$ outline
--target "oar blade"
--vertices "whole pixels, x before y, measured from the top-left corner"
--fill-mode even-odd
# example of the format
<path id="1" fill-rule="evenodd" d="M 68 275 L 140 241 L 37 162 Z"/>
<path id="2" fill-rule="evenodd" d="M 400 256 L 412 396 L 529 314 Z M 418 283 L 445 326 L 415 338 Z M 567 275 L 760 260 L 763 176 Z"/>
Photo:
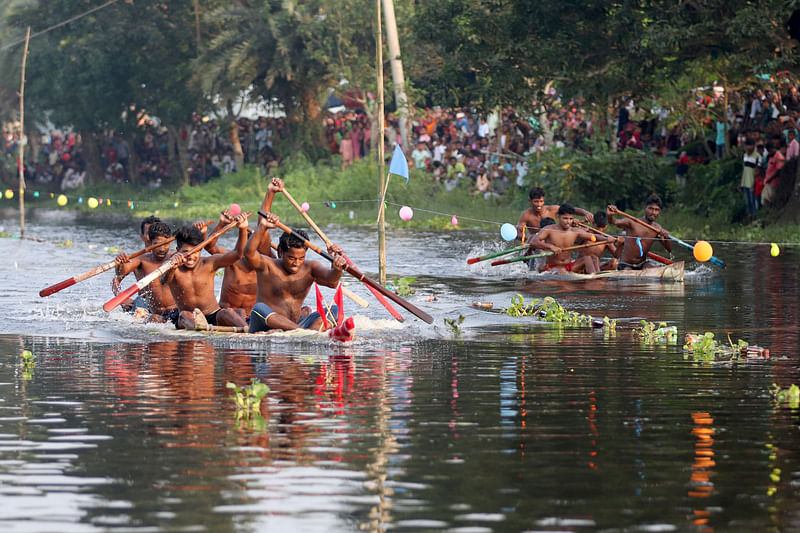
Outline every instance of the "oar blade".
<path id="1" fill-rule="evenodd" d="M 127 289 L 121 292 L 113 298 L 104 304 L 103 308 L 106 312 L 110 312 L 122 303 L 122 302 L 131 297 L 139 291 L 139 287 L 136 283 Z"/>
<path id="2" fill-rule="evenodd" d="M 46 297 L 62 290 L 75 284 L 76 281 L 74 277 L 63 281 L 41 290 L 39 294 L 40 297 Z"/>

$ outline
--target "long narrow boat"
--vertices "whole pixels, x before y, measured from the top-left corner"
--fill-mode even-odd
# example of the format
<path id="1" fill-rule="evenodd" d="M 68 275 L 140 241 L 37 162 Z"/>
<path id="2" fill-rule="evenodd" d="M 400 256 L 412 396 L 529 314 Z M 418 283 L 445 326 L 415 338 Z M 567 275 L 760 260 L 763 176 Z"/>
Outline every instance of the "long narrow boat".
<path id="1" fill-rule="evenodd" d="M 599 279 L 627 279 L 658 280 L 677 282 L 682 282 L 684 277 L 684 270 L 685 266 L 684 261 L 678 261 L 671 264 L 638 270 L 604 271 L 592 274 L 582 274 L 569 272 L 557 271 L 546 272 L 538 275 L 543 278 L 562 279 L 588 280 Z"/>

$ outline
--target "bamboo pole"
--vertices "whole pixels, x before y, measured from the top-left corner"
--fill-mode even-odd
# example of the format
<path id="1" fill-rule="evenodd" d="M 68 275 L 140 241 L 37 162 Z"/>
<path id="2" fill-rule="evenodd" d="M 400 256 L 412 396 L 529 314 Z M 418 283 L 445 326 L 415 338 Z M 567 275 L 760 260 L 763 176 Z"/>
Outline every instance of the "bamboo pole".
<path id="1" fill-rule="evenodd" d="M 409 105 L 405 89 L 405 82 L 394 8 L 393 0 L 383 0 L 383 10 L 386 24 L 387 42 L 395 96 L 395 101 L 399 118 L 399 127 L 402 143 L 403 150 L 407 153 L 410 149 L 409 145 L 408 124 Z"/>
<path id="2" fill-rule="evenodd" d="M 30 35 L 30 26 L 28 26 L 26 34 L 25 45 L 23 55 L 21 74 L 20 103 L 20 123 L 19 156 L 18 168 L 19 176 L 19 196 L 20 218 L 20 235 L 23 239 L 25 235 L 25 217 L 24 194 L 25 189 L 24 170 L 24 145 L 23 141 L 24 135 L 24 94 L 26 65 Z"/>
<path id="3" fill-rule="evenodd" d="M 383 47 L 381 13 L 381 0 L 376 0 L 377 10 L 377 30 L 376 34 L 377 50 L 377 104 L 378 138 L 377 148 L 378 168 L 378 189 L 379 211 L 378 225 L 379 239 L 379 283 L 384 286 L 386 282 L 386 253 L 385 230 L 385 216 L 382 207 L 382 193 L 384 189 L 384 100 L 383 73 Z"/>

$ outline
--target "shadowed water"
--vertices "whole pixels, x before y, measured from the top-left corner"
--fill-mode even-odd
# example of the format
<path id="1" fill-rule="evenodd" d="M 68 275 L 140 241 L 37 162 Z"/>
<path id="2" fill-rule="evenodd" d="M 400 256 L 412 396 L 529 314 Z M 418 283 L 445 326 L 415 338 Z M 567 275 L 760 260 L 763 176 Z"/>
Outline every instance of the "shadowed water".
<path id="1" fill-rule="evenodd" d="M 407 322 L 398 324 L 374 302 L 366 310 L 346 301 L 347 314 L 359 314 L 359 339 L 344 346 L 319 339 L 210 337 L 137 322 L 125 313 L 101 311 L 110 296 L 108 272 L 43 300 L 38 290 L 114 258 L 104 247 L 118 246 L 134 252 L 139 242 L 130 225 L 34 211 L 26 232 L 48 241 L 73 240 L 74 246 L 0 238 L 0 307 L 0 528 L 4 531 L 464 531 L 800 531 L 800 447 L 798 410 L 776 405 L 770 394 L 771 383 L 798 384 L 798 255 L 794 248 L 773 259 L 765 246 L 715 246 L 715 254 L 729 262 L 726 271 L 690 263 L 686 283 L 596 281 L 567 283 L 529 274 L 520 266 L 467 265 L 464 259 L 502 248 L 493 234 L 474 232 L 388 232 L 390 278 L 413 274 L 417 292 L 408 299 L 437 319 L 430 327 L 402 310 Z M 711 331 L 771 348 L 772 358 L 735 363 L 704 363 L 685 357 L 680 344 L 643 345 L 631 333 L 640 318 L 677 325 L 680 333 Z M 505 307 L 516 292 L 531 298 L 552 295 L 569 310 L 619 319 L 615 334 L 584 327 L 563 327 L 470 308 L 478 300 Z M 325 228 L 364 272 L 374 272 L 377 259 L 370 230 Z M 237 418 L 228 381 L 244 387 L 255 378 L 270 386 L 258 420 Z M 443 319 L 465 316 L 460 333 L 452 332 Z M 32 351 L 36 364 L 25 368 L 21 351 Z M 368 299 L 368 293 L 354 282 L 349 288 Z M 11 232 L 13 218 L 0 221 Z"/>

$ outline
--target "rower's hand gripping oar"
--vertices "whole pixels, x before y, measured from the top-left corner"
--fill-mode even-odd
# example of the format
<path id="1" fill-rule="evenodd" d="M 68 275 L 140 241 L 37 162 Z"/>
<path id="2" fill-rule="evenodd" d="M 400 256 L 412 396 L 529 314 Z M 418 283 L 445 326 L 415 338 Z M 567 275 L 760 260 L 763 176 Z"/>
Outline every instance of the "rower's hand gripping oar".
<path id="1" fill-rule="evenodd" d="M 496 266 L 515 262 L 524 261 L 536 258 L 553 255 L 557 252 L 551 251 L 547 251 L 541 253 L 493 262 L 492 261 L 491 266 Z M 609 241 L 602 240 L 604 241 L 599 241 L 568 247 L 561 249 L 561 252 L 565 252 L 609 243 Z"/>
<path id="2" fill-rule="evenodd" d="M 638 223 L 654 232 L 659 233 L 660 231 L 653 226 L 643 221 L 638 218 L 621 211 L 617 208 L 616 213 L 622 216 Z M 684 247 L 690 250 L 694 250 L 694 246 L 670 234 L 669 238 Z M 716 266 L 720 268 L 725 268 L 726 264 L 724 261 L 712 255 L 709 260 L 711 262 Z"/>
<path id="3" fill-rule="evenodd" d="M 287 199 L 296 209 L 316 232 L 329 248 L 332 242 L 301 207 L 286 189 L 284 186 L 281 190 Z M 402 322 L 405 321 L 398 311 L 394 309 L 391 305 L 381 294 L 378 290 L 366 283 L 365 284 L 376 298 L 396 320 Z M 342 292 L 361 305 L 356 298 L 361 298 L 351 293 L 346 288 Z M 342 254 L 348 264 L 353 265 L 353 262 L 343 252 Z M 361 306 L 366 308 L 366 305 Z"/>
<path id="4" fill-rule="evenodd" d="M 478 257 L 468 258 L 467 260 L 467 264 L 472 264 L 515 252 L 523 250 L 530 247 L 529 245 L 522 245 L 516 247 L 493 253 Z"/>
<path id="5" fill-rule="evenodd" d="M 385 296 L 397 303 L 413 314 L 427 323 L 433 323 L 433 317 L 418 308 L 387 289 L 378 283 L 362 274 L 354 265 L 347 263 L 343 269 L 360 281 L 375 289 Z M 288 234 L 295 234 L 295 236 L 303 241 L 304 246 L 312 250 L 332 263 L 334 259 L 328 252 L 321 249 L 313 243 L 302 237 L 284 224 L 278 221 L 274 224 L 280 229 Z M 259 216 L 267 217 L 266 213 L 259 211 Z"/>
<path id="6" fill-rule="evenodd" d="M 665 257 L 659 255 L 652 252 L 648 252 L 647 257 L 663 264 L 668 265 L 673 264 L 673 261 Z M 600 230 L 582 222 L 577 222 L 577 225 L 586 229 L 594 232 L 601 235 L 612 238 L 617 238 L 614 236 L 601 231 Z"/>
<path id="7" fill-rule="evenodd" d="M 154 271 L 139 280 L 133 285 L 126 289 L 104 304 L 103 309 L 108 312 L 114 309 L 125 300 L 131 297 L 170 270 L 178 266 L 174 260 L 175 256 L 172 256 L 163 263 Z M 233 221 L 216 232 L 203 241 L 186 252 L 185 256 L 201 251 L 209 242 L 239 224 L 239 221 Z M 245 219 L 253 213 L 249 212 L 244 215 Z"/>
<path id="8" fill-rule="evenodd" d="M 39 293 L 39 297 L 46 297 L 85 280 L 109 270 L 116 266 L 116 260 L 114 260 L 78 275 L 43 289 Z M 133 259 L 151 251 L 156 248 L 172 242 L 175 238 L 174 236 L 167 240 L 156 245 L 152 245 L 136 252 L 128 256 L 129 259 Z M 206 226 L 210 225 L 214 221 L 209 221 L 202 223 Z"/>

